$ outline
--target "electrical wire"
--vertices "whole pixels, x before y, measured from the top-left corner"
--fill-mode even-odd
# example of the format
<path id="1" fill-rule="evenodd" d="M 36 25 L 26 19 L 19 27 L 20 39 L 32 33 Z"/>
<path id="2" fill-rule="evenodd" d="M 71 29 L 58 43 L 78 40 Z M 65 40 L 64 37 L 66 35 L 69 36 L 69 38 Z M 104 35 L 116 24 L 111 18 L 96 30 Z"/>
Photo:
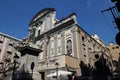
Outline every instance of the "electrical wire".
<path id="1" fill-rule="evenodd" d="M 113 26 L 110 24 L 110 20 L 111 20 L 111 22 L 116 23 L 114 22 L 114 17 L 117 15 L 113 16 L 113 14 L 111 13 L 111 10 L 108 10 L 111 9 L 110 7 L 109 9 L 103 11 L 103 12 L 101 12 L 105 20 L 105 21 L 109 27 L 111 31 L 113 37 L 114 35 L 116 33 L 115 30 L 113 29 L 113 26 L 116 26 L 116 24 L 113 25 Z M 107 11 L 107 14 L 105 15 L 105 13 L 102 13 Z M 114 39 L 112 38 L 111 41 L 114 41 Z M 107 18 L 108 17 L 112 19 L 109 19 Z M 114 27 L 115 29 L 116 27 Z M 106 17 L 107 16 L 107 17 Z"/>

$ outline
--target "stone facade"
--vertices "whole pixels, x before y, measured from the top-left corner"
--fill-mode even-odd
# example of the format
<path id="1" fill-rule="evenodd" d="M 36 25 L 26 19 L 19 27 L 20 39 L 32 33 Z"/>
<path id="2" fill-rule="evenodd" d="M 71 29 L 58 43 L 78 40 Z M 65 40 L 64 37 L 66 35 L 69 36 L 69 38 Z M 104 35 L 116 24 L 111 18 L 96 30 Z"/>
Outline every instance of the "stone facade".
<path id="1" fill-rule="evenodd" d="M 119 73 L 120 75 L 120 46 L 116 44 L 110 43 L 110 45 L 108 45 L 109 50 L 110 48 L 110 53 L 112 54 L 113 60 L 113 69 L 114 73 Z"/>
<path id="2" fill-rule="evenodd" d="M 55 9 L 51 8 L 47 8 L 42 10 L 39 13 L 34 16 L 30 23 L 29 31 L 29 35 L 34 41 L 40 47 L 42 51 L 43 52 L 39 53 L 38 60 L 38 71 L 42 77 L 42 80 L 46 80 L 48 79 L 55 80 L 52 78 L 47 78 L 46 74 L 47 75 L 51 73 L 56 71 L 56 68 L 55 63 L 59 63 L 58 68 L 61 70 L 68 70 L 72 72 L 78 71 L 77 72 L 80 77 L 82 74 L 81 68 L 80 66 L 81 60 L 84 65 L 88 67 L 94 68 L 94 64 L 95 60 L 94 56 L 97 54 L 102 58 L 105 58 L 109 64 L 108 64 L 109 66 L 112 62 L 112 57 L 109 50 L 101 40 L 96 40 L 93 35 L 92 37 L 77 24 L 76 15 L 77 14 L 73 13 L 67 17 L 61 20 L 56 19 Z M 113 66 L 110 66 L 110 70 L 112 67 Z"/>
<path id="3" fill-rule="evenodd" d="M 57 66 L 58 68 L 60 70 L 64 70 L 73 72 L 77 72 L 77 75 L 80 76 L 91 76 L 92 74 L 92 70 L 95 69 L 95 61 L 96 63 L 95 55 L 99 55 L 100 58 L 98 59 L 105 60 L 106 65 L 109 66 L 110 71 L 112 71 L 112 56 L 109 49 L 108 48 L 100 38 L 95 34 L 91 36 L 77 24 L 76 15 L 75 13 L 70 14 L 69 16 L 61 20 L 59 20 L 56 18 L 56 14 L 55 9 L 51 8 L 45 8 L 36 14 L 32 19 L 29 24 L 29 32 L 28 37 L 20 43 L 24 46 L 18 46 L 21 47 L 19 51 L 21 52 L 21 56 L 19 60 L 20 65 L 19 66 L 16 73 L 18 72 L 18 73 L 23 70 L 27 72 L 25 73 L 30 73 L 30 76 L 32 73 L 32 78 L 35 80 L 56 80 L 56 78 L 52 77 L 47 77 L 47 75 L 51 73 L 56 72 Z M 34 62 L 35 65 L 33 71 L 31 69 L 31 64 Z M 55 64 L 57 63 L 60 65 L 56 66 Z"/>
<path id="4" fill-rule="evenodd" d="M 108 46 L 108 48 L 109 48 L 112 55 L 113 56 L 113 60 L 119 61 L 118 60 L 119 57 L 118 57 L 120 54 L 120 46 L 119 45 L 110 43 Z"/>

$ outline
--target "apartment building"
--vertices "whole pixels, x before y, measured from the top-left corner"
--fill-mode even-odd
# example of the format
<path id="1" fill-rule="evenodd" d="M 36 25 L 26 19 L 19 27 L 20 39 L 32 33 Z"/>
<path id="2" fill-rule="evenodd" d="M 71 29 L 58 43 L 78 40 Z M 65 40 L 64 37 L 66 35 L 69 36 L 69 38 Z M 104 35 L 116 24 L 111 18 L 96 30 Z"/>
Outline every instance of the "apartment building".
<path id="1" fill-rule="evenodd" d="M 9 64 L 13 63 L 13 58 L 16 52 L 17 53 L 18 53 L 15 48 L 15 44 L 16 46 L 21 40 L 11 36 L 4 33 L 0 32 L 0 71 L 4 71 L 2 70 L 5 69 L 3 70 L 8 70 L 8 68 Z M 0 72 L 2 73 L 4 72 Z"/>

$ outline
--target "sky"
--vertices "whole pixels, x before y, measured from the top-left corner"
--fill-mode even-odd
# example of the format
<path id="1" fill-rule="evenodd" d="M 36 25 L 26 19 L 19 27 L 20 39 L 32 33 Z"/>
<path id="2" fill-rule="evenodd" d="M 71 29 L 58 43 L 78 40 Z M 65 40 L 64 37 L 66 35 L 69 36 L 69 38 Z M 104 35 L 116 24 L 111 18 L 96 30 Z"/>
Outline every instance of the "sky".
<path id="1" fill-rule="evenodd" d="M 111 42 L 115 43 L 115 37 L 118 31 L 119 30 L 115 28 L 116 26 L 113 22 L 112 18 L 109 14 L 111 13 L 107 12 L 101 13 L 101 11 L 109 8 L 110 7 L 114 6 L 114 3 L 111 2 L 111 0 L 0 0 L 0 32 L 2 32 L 11 36 L 15 37 L 19 39 L 21 39 L 25 38 L 28 34 L 28 32 L 29 24 L 34 15 L 35 15 L 41 10 L 45 8 L 55 8 L 56 12 L 56 17 L 59 21 L 60 20 L 68 16 L 73 12 L 77 13 L 76 14 L 77 21 L 79 26 L 84 29 L 87 33 L 91 35 L 92 34 L 98 34 L 101 39 L 107 44 Z"/>

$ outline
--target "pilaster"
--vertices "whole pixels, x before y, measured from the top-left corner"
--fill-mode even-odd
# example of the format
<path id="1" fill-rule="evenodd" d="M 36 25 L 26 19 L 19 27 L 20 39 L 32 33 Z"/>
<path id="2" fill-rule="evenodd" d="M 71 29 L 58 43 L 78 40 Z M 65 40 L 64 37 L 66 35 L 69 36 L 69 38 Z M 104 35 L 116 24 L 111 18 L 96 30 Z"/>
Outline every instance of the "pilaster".
<path id="1" fill-rule="evenodd" d="M 62 54 L 65 54 L 65 32 L 63 32 L 61 33 L 62 41 Z"/>
<path id="2" fill-rule="evenodd" d="M 78 54 L 77 54 L 77 42 L 76 42 L 76 27 L 74 25 L 71 31 L 72 32 L 72 40 L 74 40 L 72 41 L 73 42 L 73 52 L 75 57 L 78 57 Z M 74 41 L 74 42 L 73 41 Z"/>
<path id="3" fill-rule="evenodd" d="M 55 56 L 57 56 L 57 35 L 55 35 L 54 37 L 55 43 L 55 47 L 54 45 L 55 51 Z"/>

